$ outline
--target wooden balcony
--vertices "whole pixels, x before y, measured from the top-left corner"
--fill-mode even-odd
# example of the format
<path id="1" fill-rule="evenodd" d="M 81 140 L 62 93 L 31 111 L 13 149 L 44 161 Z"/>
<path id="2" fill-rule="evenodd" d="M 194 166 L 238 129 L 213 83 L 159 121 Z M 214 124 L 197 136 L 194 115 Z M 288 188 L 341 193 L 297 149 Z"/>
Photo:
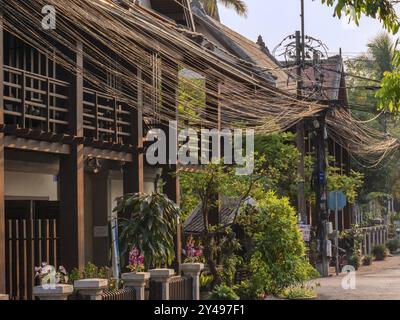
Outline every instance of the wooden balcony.
<path id="1" fill-rule="evenodd" d="M 128 103 L 109 95 L 85 88 L 84 91 L 84 111 L 83 115 L 84 133 L 85 137 L 90 137 L 96 140 L 118 144 L 131 144 L 132 121 L 130 108 Z"/>
<path id="2" fill-rule="evenodd" d="M 6 125 L 14 125 L 21 129 L 31 129 L 40 130 L 44 132 L 52 132 L 58 134 L 63 134 L 68 132 L 68 98 L 69 84 L 65 82 L 7 66 L 4 66 L 4 112 Z"/>
<path id="3" fill-rule="evenodd" d="M 71 85 L 67 82 L 8 66 L 4 66 L 4 126 L 14 128 L 12 132 L 35 132 L 35 136 L 42 135 L 48 137 L 52 136 L 63 137 L 70 135 L 70 108 L 73 107 L 70 102 Z M 94 143 L 98 146 L 120 146 L 129 147 L 133 144 L 131 140 L 132 130 L 132 112 L 128 102 L 113 96 L 91 89 L 83 88 L 83 125 L 85 142 Z"/>

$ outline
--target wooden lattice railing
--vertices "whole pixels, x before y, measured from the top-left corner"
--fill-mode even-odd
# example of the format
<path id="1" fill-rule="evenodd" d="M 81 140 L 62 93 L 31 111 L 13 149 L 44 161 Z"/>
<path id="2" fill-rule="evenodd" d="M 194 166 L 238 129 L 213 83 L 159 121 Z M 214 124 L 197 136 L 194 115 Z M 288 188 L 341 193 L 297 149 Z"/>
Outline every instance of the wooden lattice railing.
<path id="1" fill-rule="evenodd" d="M 69 124 L 68 119 L 68 101 L 69 83 L 55 79 L 8 66 L 4 66 L 4 104 L 5 124 L 14 125 L 23 129 L 27 128 L 41 130 L 45 132 L 61 133 L 67 133 Z"/>
<path id="2" fill-rule="evenodd" d="M 121 144 L 130 144 L 131 142 L 130 137 L 132 132 L 131 125 L 132 127 L 131 109 L 127 103 L 119 100 L 115 97 L 93 90 L 85 88 L 84 91 L 84 110 L 83 119 L 84 123 L 85 137 L 91 137 L 97 140 Z"/>

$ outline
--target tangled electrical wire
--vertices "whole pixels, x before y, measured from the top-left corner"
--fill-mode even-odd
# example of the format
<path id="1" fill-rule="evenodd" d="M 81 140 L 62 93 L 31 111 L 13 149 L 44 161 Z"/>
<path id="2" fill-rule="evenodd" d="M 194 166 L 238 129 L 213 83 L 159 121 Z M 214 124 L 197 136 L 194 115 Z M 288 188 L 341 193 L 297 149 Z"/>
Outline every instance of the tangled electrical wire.
<path id="1" fill-rule="evenodd" d="M 215 127 L 218 105 L 222 111 L 222 127 L 227 128 L 245 127 L 266 134 L 282 132 L 291 128 L 303 119 L 315 116 L 330 107 L 317 101 L 303 100 L 292 94 L 272 86 L 253 72 L 237 63 L 232 57 L 223 59 L 185 35 L 176 24 L 133 3 L 128 10 L 110 0 L 37 0 L 33 1 L 3 1 L 4 25 L 5 30 L 45 54 L 51 55 L 55 62 L 66 70 L 83 74 L 85 81 L 109 94 L 124 100 L 133 108 L 138 108 L 141 102 L 136 94 L 138 85 L 142 86 L 144 94 L 149 102 L 145 107 L 146 114 L 161 121 L 176 120 L 176 103 L 186 106 L 180 116 L 179 125 L 183 127 L 189 122 L 194 125 L 209 127 Z M 329 134 L 352 154 L 357 154 L 369 165 L 374 166 L 399 148 L 399 142 L 395 139 L 369 128 L 366 124 L 353 119 L 348 111 L 338 108 L 327 119 Z M 42 6 L 51 4 L 57 9 L 57 29 L 49 32 L 44 32 L 40 27 Z M 206 79 L 205 83 L 201 81 L 194 81 L 189 77 L 179 77 L 178 70 L 190 70 Z M 76 42 L 83 43 L 84 69 L 80 70 L 72 54 L 80 54 Z M 101 76 L 104 72 L 118 79 L 121 85 L 117 87 L 110 84 Z M 190 88 L 184 98 L 178 93 L 176 88 L 183 85 Z M 204 108 L 198 107 L 204 104 Z"/>

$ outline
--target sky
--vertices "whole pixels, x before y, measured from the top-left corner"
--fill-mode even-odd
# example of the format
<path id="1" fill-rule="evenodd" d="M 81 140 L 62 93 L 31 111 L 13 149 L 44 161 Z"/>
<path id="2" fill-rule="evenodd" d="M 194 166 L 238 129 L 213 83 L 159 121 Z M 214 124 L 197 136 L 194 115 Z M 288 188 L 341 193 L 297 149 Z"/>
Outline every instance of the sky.
<path id="1" fill-rule="evenodd" d="M 271 51 L 288 35 L 300 29 L 300 0 L 246 0 L 249 12 L 247 18 L 240 17 L 232 10 L 227 9 L 220 5 L 220 14 L 222 22 L 236 31 L 255 41 L 257 40 L 258 35 L 262 35 L 265 42 Z M 383 30 L 379 22 L 369 18 L 363 17 L 358 28 L 354 23 L 348 25 L 348 19 L 345 18 L 341 20 L 333 16 L 333 8 L 321 4 L 321 0 L 305 0 L 305 22 L 306 34 L 323 41 L 329 47 L 329 56 L 339 52 L 340 47 L 345 57 L 351 57 L 366 51 L 366 45 L 372 38 Z"/>

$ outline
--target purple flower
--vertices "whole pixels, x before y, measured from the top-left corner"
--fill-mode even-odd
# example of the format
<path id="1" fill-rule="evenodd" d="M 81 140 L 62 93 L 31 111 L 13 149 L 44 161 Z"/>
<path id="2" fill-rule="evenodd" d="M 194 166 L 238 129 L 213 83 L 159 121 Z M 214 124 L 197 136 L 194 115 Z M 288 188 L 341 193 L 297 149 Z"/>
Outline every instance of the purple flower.
<path id="1" fill-rule="evenodd" d="M 59 272 L 65 275 L 67 274 L 67 272 L 65 268 L 66 267 L 60 266 L 59 268 Z"/>
<path id="2" fill-rule="evenodd" d="M 144 256 L 142 256 L 139 249 L 135 247 L 132 247 L 131 251 L 129 253 L 129 264 L 128 268 L 133 272 L 136 271 L 134 272 L 140 271 L 144 269 Z"/>

